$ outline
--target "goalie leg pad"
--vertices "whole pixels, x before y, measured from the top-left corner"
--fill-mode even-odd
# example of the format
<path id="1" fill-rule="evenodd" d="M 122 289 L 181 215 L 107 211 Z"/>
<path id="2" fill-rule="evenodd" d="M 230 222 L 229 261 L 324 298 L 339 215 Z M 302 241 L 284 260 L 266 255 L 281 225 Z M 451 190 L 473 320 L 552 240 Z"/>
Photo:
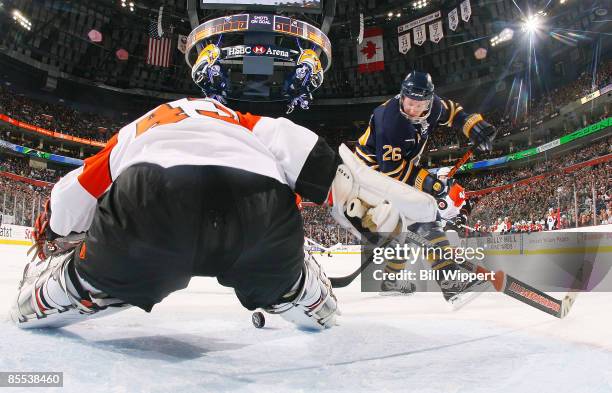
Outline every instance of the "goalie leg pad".
<path id="1" fill-rule="evenodd" d="M 22 280 L 19 285 L 17 297 L 10 310 L 10 317 L 18 327 L 27 329 L 32 328 L 56 328 L 66 326 L 89 318 L 94 314 L 107 315 L 125 308 L 129 305 L 120 300 L 109 297 L 89 284 L 78 275 L 74 267 L 73 260 L 75 249 L 65 253 L 51 256 L 42 261 L 31 262 L 25 267 Z"/>

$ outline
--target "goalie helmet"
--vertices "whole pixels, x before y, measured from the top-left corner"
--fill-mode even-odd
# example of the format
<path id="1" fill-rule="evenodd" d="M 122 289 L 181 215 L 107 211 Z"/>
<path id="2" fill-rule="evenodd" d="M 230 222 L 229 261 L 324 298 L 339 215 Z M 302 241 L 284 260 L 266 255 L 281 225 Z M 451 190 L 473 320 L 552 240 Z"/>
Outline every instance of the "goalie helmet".
<path id="1" fill-rule="evenodd" d="M 406 76 L 401 85 L 400 98 L 400 113 L 414 123 L 417 123 L 425 121 L 431 112 L 434 96 L 434 86 L 430 74 L 416 71 L 412 71 Z M 426 101 L 427 104 L 423 113 L 418 116 L 412 116 L 404 112 L 403 105 L 404 98 L 408 98 L 417 101 Z"/>

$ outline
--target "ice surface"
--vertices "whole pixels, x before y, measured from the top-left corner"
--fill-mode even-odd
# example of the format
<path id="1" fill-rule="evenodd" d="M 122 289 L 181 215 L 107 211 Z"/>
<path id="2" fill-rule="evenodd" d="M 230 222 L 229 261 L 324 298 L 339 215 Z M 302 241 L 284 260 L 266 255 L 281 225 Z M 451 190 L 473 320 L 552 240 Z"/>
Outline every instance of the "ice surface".
<path id="1" fill-rule="evenodd" d="M 266 328 L 255 330 L 250 321 L 251 313 L 241 307 L 229 289 L 221 287 L 212 279 L 194 278 L 189 287 L 170 296 L 149 314 L 135 309 L 53 331 L 25 331 L 15 328 L 5 315 L 13 298 L 26 259 L 24 246 L 0 246 L 0 371 L 64 371 L 64 388 L 48 389 L 60 392 L 202 392 L 225 391 L 261 392 L 317 392 L 336 391 L 359 392 L 536 392 L 578 392 L 612 392 L 612 293 L 581 293 L 569 317 L 561 321 L 500 294 L 484 294 L 460 310 L 453 313 L 438 293 L 419 294 L 409 297 L 389 297 L 360 293 L 358 280 L 350 287 L 336 291 L 343 313 L 340 326 L 320 333 L 302 332 L 275 316 L 266 315 Z M 345 275 L 360 263 L 357 255 L 337 255 L 331 258 L 320 257 L 330 276 Z M 21 391 L 41 392 L 46 390 L 29 388 Z"/>

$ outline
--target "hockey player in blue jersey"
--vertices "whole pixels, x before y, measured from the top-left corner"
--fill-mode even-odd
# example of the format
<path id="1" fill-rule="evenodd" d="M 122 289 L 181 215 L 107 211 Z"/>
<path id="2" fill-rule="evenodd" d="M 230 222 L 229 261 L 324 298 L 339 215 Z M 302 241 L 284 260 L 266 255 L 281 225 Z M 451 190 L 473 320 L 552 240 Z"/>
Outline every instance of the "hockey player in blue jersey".
<path id="1" fill-rule="evenodd" d="M 431 77 L 428 73 L 411 71 L 403 81 L 400 94 L 377 107 L 371 116 L 368 128 L 359 139 L 355 151 L 356 155 L 369 166 L 395 179 L 399 180 L 433 196 L 440 201 L 439 206 L 446 211 L 440 213 L 443 219 L 460 214 L 464 202 L 452 198 L 459 195 L 464 199 L 463 192 L 452 192 L 454 187 L 461 187 L 452 181 L 448 181 L 442 176 L 438 177 L 419 166 L 419 161 L 430 135 L 440 126 L 445 126 L 460 132 L 473 143 L 476 150 L 482 152 L 490 152 L 495 134 L 495 128 L 485 121 L 481 114 L 465 112 L 460 104 L 448 99 L 443 99 L 436 95 Z M 384 281 L 381 288 L 383 292 L 396 293 L 411 293 L 413 285 L 391 281 Z M 419 230 L 433 239 L 442 239 L 438 245 L 443 247 L 448 244 L 439 225 L 435 223 L 426 227 L 421 225 Z M 385 267 L 385 271 L 390 273 L 397 272 L 405 268 L 405 262 L 388 262 Z M 454 296 L 448 295 L 447 300 Z"/>

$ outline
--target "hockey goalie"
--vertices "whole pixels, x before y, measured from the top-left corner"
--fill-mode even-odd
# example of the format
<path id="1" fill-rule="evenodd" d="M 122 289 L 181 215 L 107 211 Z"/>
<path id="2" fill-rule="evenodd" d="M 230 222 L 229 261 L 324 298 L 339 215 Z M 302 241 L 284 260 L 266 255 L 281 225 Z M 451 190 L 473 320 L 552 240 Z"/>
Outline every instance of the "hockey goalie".
<path id="1" fill-rule="evenodd" d="M 334 326 L 339 314 L 338 303 L 327 277 L 315 260 L 304 256 L 302 220 L 295 202 L 295 192 L 319 204 L 327 200 L 341 218 L 351 200 L 360 199 L 372 208 L 371 220 L 381 232 L 394 228 L 400 219 L 409 222 L 432 222 L 437 215 L 435 199 L 365 166 L 343 145 L 337 154 L 315 133 L 286 119 L 263 117 L 237 112 L 210 98 L 192 99 L 186 98 L 161 105 L 120 130 L 98 154 L 85 160 L 84 165 L 63 177 L 53 188 L 50 199 L 36 221 L 34 232 L 36 258 L 25 267 L 16 298 L 10 311 L 11 318 L 20 328 L 61 327 L 92 317 L 102 316 L 133 306 L 149 311 L 171 293 L 186 287 L 193 276 L 215 277 L 221 285 L 233 288 L 240 303 L 249 310 L 260 308 L 280 316 L 304 328 L 321 329 Z"/>

